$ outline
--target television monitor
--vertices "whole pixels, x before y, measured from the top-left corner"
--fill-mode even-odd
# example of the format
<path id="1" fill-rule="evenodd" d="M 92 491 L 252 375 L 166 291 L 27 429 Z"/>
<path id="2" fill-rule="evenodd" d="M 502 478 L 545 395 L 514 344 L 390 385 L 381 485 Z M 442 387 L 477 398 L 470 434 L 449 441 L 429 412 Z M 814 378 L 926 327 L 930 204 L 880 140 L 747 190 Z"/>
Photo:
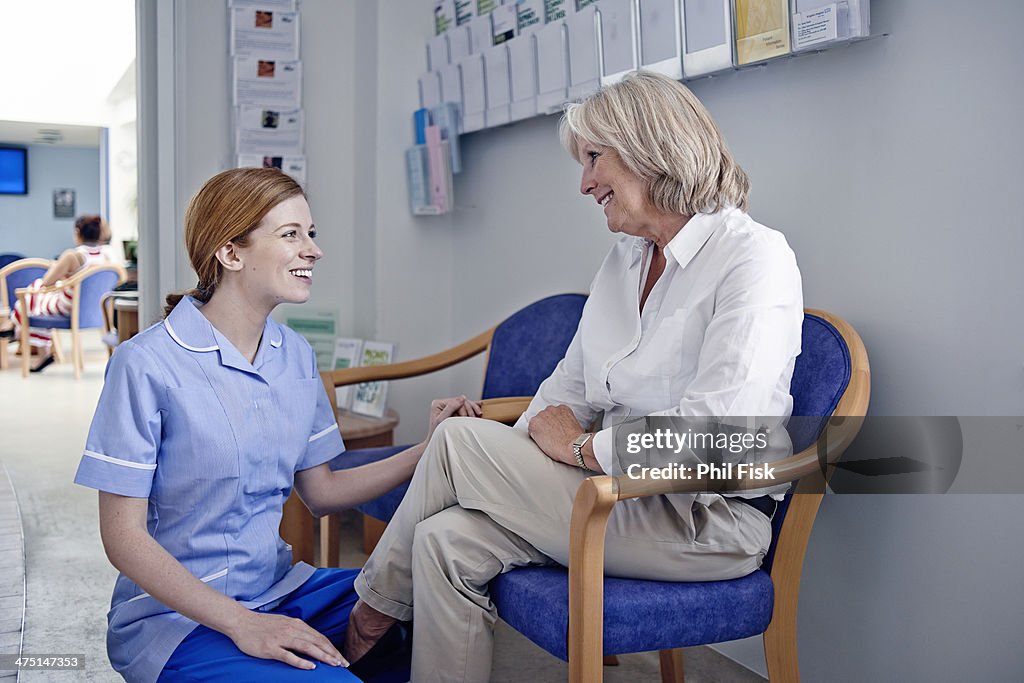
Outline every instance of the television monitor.
<path id="1" fill-rule="evenodd" d="M 0 147 L 0 194 L 28 195 L 27 153 L 27 149 L 23 147 Z"/>

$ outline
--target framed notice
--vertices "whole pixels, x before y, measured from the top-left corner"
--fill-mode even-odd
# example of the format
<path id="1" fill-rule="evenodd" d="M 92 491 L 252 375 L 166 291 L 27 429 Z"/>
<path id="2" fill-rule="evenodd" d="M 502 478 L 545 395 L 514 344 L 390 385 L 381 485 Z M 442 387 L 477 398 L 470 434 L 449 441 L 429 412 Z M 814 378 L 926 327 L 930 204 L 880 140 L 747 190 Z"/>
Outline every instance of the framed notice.
<path id="1" fill-rule="evenodd" d="M 75 215 L 75 197 L 76 193 L 74 189 L 61 188 L 53 190 L 53 218 L 73 218 Z"/>

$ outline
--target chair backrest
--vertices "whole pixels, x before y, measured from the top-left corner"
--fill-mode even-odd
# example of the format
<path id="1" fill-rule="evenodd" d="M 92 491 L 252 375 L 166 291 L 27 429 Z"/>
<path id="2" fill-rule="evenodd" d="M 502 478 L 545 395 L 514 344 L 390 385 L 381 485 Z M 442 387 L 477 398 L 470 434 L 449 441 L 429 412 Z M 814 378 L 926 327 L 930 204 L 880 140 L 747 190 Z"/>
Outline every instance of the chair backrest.
<path id="1" fill-rule="evenodd" d="M 15 253 L 2 253 L 0 256 L 0 269 L 7 265 L 15 261 L 25 258 L 25 256 L 21 254 Z"/>
<path id="2" fill-rule="evenodd" d="M 79 323 L 79 328 L 96 328 L 104 326 L 104 315 L 101 300 L 103 296 L 117 286 L 120 276 L 118 270 L 100 270 L 85 278 L 80 282 Z"/>
<path id="3" fill-rule="evenodd" d="M 482 395 L 484 399 L 514 396 L 533 396 L 540 385 L 553 371 L 563 357 L 577 329 L 587 296 L 582 294 L 562 294 L 548 297 L 533 303 L 511 315 L 496 327 L 489 348 Z"/>
<path id="4" fill-rule="evenodd" d="M 6 304 L 12 311 L 16 307 L 17 302 L 16 289 L 23 288 L 30 286 L 35 280 L 44 276 L 47 270 L 45 267 L 31 266 L 14 270 L 6 275 L 6 289 L 7 299 Z"/>
<path id="5" fill-rule="evenodd" d="M 836 327 L 823 317 L 811 312 L 805 312 L 802 329 L 801 352 L 796 360 L 790 390 L 794 402 L 791 421 L 788 426 L 794 453 L 805 450 L 817 440 L 829 417 L 833 414 L 850 382 L 853 370 L 850 350 L 847 341 Z M 780 534 L 793 494 L 793 486 L 779 506 L 772 520 L 773 538 L 762 568 L 770 572 Z"/>

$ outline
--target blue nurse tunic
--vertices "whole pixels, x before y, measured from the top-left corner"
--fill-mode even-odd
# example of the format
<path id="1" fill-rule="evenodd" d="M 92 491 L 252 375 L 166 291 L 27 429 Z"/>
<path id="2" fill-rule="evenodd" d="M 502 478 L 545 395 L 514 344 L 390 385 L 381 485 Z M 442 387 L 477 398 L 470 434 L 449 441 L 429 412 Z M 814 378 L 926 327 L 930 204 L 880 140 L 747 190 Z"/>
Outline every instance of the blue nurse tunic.
<path id="1" fill-rule="evenodd" d="M 291 490 L 295 472 L 326 463 L 345 449 L 308 343 L 293 331 L 268 318 L 255 360 L 250 364 L 198 310 L 199 302 L 185 296 L 166 319 L 119 346 L 108 365 L 105 382 L 75 480 L 79 484 L 119 495 L 149 499 L 147 523 L 149 533 L 197 578 L 248 607 L 268 609 L 309 580 L 315 569 L 301 561 L 292 567 L 291 549 L 279 536 L 282 507 Z M 108 616 L 108 652 L 112 665 L 129 681 L 155 682 L 174 649 L 198 625 L 151 597 L 122 573 L 117 579 Z"/>

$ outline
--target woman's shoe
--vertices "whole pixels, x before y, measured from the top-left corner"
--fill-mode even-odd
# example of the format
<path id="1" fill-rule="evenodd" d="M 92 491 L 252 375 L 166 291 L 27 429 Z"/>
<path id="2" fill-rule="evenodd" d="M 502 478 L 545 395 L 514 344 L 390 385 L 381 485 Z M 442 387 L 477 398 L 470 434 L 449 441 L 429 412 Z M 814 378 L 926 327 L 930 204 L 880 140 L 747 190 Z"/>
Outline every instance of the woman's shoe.
<path id="1" fill-rule="evenodd" d="M 399 676 L 399 680 L 408 680 L 407 675 L 412 652 L 412 633 L 411 622 L 396 622 L 372 647 L 369 651 L 356 662 L 348 667 L 349 672 L 361 679 L 369 681 L 379 676 L 382 680 L 392 680 L 384 674 L 401 672 L 405 677 Z"/>
<path id="2" fill-rule="evenodd" d="M 54 356 L 50 354 L 42 360 L 39 364 L 32 368 L 30 368 L 30 373 L 38 373 L 42 371 L 54 362 Z"/>

